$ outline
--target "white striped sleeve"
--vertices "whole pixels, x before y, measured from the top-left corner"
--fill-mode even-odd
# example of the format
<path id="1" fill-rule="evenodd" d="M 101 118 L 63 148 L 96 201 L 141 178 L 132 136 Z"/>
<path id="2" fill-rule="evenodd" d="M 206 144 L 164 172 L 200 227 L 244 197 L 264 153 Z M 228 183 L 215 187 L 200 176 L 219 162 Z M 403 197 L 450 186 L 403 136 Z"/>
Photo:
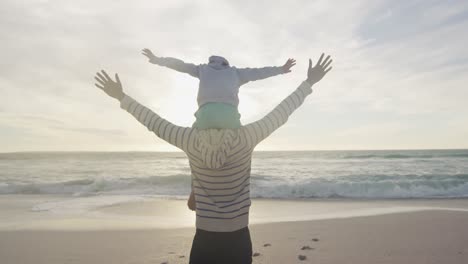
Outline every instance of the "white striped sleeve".
<path id="1" fill-rule="evenodd" d="M 251 140 L 252 147 L 256 145 L 272 133 L 281 126 L 287 122 L 289 116 L 303 103 L 305 98 L 312 93 L 311 85 L 307 81 L 303 81 L 299 87 L 268 114 L 260 120 L 247 125 L 244 127 L 246 133 Z"/>
<path id="2" fill-rule="evenodd" d="M 157 136 L 171 144 L 185 151 L 188 147 L 189 143 L 193 136 L 191 128 L 183 127 L 178 126 L 173 124 L 162 118 L 151 110 L 140 104 L 132 98 L 126 95 L 121 101 L 121 108 L 125 110 L 131 114 L 142 124 L 150 131 L 154 132 Z"/>

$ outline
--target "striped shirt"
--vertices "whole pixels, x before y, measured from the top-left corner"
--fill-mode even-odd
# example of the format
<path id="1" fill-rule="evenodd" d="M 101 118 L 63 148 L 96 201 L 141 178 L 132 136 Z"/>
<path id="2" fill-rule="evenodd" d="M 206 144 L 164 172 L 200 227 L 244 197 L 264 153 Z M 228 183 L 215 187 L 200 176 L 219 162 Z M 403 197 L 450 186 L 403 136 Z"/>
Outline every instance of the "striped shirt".
<path id="1" fill-rule="evenodd" d="M 312 93 L 311 84 L 304 81 L 298 88 L 262 119 L 244 126 L 238 129 L 213 129 L 201 130 L 194 128 L 176 126 L 140 104 L 127 95 L 121 100 L 121 107 L 133 115 L 136 119 L 159 137 L 184 151 L 188 157 L 191 170 L 192 184 L 196 202 L 196 227 L 207 231 L 220 232 L 229 232 L 238 230 L 247 226 L 249 210 L 251 204 L 250 195 L 250 178 L 252 153 L 255 147 L 259 143 L 287 121 L 289 116 L 302 104 L 306 96 Z"/>

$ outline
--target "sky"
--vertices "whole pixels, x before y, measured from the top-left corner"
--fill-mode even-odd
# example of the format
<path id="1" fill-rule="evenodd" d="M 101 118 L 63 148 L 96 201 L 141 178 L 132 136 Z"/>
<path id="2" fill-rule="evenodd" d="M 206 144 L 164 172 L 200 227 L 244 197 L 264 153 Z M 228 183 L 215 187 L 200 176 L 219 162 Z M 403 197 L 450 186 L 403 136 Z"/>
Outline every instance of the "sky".
<path id="1" fill-rule="evenodd" d="M 407 0 L 403 1 L 379 0 L 333 1 L 326 0 L 274 1 L 188 1 L 183 0 L 163 1 L 89 1 L 1 0 L 0 8 L 0 152 L 33 151 L 172 151 L 176 149 L 148 131 L 131 116 L 120 108 L 118 103 L 94 86 L 94 74 L 103 68 L 112 74 L 118 72 L 126 93 L 173 123 L 190 127 L 194 121 L 198 80 L 190 76 L 150 64 L 140 51 L 149 47 L 157 56 L 174 57 L 196 64 L 206 63 L 209 55 L 222 55 L 237 67 L 282 66 L 289 57 L 298 61 L 291 73 L 247 84 L 241 88 L 239 109 L 244 125 L 264 116 L 305 79 L 309 57 L 316 62 L 319 55 L 324 52 L 333 56 L 333 70 L 320 82 L 313 87 L 314 92 L 293 115 L 286 124 L 258 146 L 256 150 L 410 149 L 468 148 L 468 1 Z"/>

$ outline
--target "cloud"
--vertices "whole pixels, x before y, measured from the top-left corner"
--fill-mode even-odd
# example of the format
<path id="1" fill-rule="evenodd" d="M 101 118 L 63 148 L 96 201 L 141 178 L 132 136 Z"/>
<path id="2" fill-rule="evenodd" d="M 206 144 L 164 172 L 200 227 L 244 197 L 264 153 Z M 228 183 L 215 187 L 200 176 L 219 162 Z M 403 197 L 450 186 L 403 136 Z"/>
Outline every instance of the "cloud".
<path id="1" fill-rule="evenodd" d="M 68 120 L 68 123 L 63 121 L 41 116 L 26 115 L 22 115 L 0 114 L 0 123 L 11 128 L 26 131 L 38 131 L 37 129 L 45 130 L 50 132 L 61 133 L 67 132 L 76 133 L 80 133 L 92 135 L 113 136 L 126 136 L 126 133 L 124 131 L 117 129 L 95 128 L 89 127 L 83 127 L 83 125 L 75 124 L 69 122 L 72 120 Z"/>
<path id="2" fill-rule="evenodd" d="M 93 74 L 103 68 L 111 72 L 119 72 L 127 93 L 178 125 L 191 126 L 196 108 L 196 79 L 148 63 L 139 51 L 146 46 L 161 56 L 173 56 L 195 63 L 203 63 L 211 54 L 219 54 L 228 58 L 234 66 L 246 67 L 281 65 L 288 57 L 295 57 L 298 61 L 293 73 L 249 84 L 240 90 L 240 108 L 243 123 L 254 121 L 268 112 L 297 86 L 304 79 L 309 56 L 315 60 L 322 50 L 334 56 L 334 68 L 325 79 L 314 87 L 314 93 L 291 119 L 287 125 L 262 144 L 263 148 L 340 148 L 378 148 L 387 146 L 385 142 L 365 138 L 369 132 L 377 139 L 385 138 L 389 131 L 408 147 L 468 147 L 467 139 L 456 135 L 465 135 L 466 127 L 461 121 L 468 113 L 467 97 L 468 37 L 464 33 L 468 25 L 468 4 L 463 1 L 408 1 L 404 2 L 359 0 L 336 3 L 324 0 L 310 1 L 152 1 L 79 1 L 7 0 L 0 3 L 0 32 L 2 36 L 0 68 L 0 93 L 4 99 L 0 108 L 1 113 L 0 126 L 11 129 L 0 131 L 0 144 L 11 149 L 43 149 L 53 144 L 54 148 L 80 149 L 88 141 L 86 148 L 136 150 L 164 149 L 168 146 L 145 129 L 119 108 L 118 104 L 93 87 Z M 424 137 L 425 141 L 415 140 L 433 126 L 451 128 Z M 16 137 L 12 134 L 27 128 L 30 134 Z M 409 130 L 404 128 L 412 123 L 416 125 Z M 357 143 L 351 138 L 361 138 Z"/>

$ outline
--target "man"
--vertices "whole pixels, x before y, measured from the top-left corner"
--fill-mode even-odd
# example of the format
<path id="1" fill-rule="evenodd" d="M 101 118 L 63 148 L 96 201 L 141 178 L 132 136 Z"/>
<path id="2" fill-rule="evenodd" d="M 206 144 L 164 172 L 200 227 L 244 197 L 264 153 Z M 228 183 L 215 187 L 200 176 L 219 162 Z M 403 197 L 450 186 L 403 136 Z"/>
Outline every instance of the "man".
<path id="1" fill-rule="evenodd" d="M 136 119 L 159 137 L 184 151 L 188 155 L 192 177 L 192 183 L 196 205 L 196 232 L 192 246 L 190 260 L 191 264 L 229 263 L 244 264 L 252 262 L 252 247 L 248 226 L 250 201 L 250 175 L 252 154 L 255 146 L 286 122 L 288 118 L 303 102 L 306 97 L 312 93 L 312 86 L 323 78 L 327 72 L 331 70 L 331 61 L 330 56 L 325 57 L 323 53 L 316 66 L 312 68 L 312 61 L 310 60 L 306 79 L 299 87 L 268 114 L 260 120 L 236 129 L 209 129 L 187 128 L 174 125 L 140 104 L 124 93 L 119 77 L 115 75 L 116 81 L 112 80 L 104 70 L 95 77 L 97 82 L 96 86 L 112 97 L 120 101 L 121 107 L 133 115 Z"/>

